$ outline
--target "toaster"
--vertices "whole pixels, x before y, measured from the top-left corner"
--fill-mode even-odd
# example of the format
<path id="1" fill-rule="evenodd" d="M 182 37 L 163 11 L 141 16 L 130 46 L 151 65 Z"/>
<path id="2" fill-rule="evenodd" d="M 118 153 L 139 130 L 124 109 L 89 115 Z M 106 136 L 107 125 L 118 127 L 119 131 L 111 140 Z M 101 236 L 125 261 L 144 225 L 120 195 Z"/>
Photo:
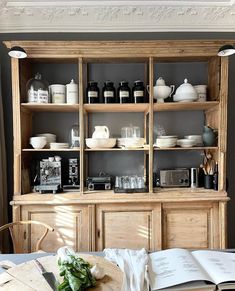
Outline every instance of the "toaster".
<path id="1" fill-rule="evenodd" d="M 160 170 L 160 187 L 189 187 L 190 185 L 190 173 L 189 169 L 185 168 L 177 168 L 175 169 L 168 169 Z"/>

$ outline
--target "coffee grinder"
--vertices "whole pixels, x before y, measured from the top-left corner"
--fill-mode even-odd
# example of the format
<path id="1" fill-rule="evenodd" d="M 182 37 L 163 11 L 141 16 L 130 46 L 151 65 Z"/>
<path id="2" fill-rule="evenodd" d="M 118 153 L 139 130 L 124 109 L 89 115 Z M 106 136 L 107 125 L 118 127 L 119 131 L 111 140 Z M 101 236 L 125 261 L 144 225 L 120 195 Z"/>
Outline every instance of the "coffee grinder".
<path id="1" fill-rule="evenodd" d="M 78 191 L 76 190 L 80 189 L 79 172 L 79 159 L 77 158 L 70 158 L 69 161 L 69 166 L 68 164 L 69 170 L 69 175 L 68 179 L 67 184 L 63 185 L 63 190 L 66 191 Z"/>

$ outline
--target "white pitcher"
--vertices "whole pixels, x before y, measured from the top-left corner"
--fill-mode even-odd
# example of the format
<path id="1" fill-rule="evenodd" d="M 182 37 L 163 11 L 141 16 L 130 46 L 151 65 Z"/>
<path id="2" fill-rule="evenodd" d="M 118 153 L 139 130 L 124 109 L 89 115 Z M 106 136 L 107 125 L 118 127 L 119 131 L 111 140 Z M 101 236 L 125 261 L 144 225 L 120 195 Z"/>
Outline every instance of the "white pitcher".
<path id="1" fill-rule="evenodd" d="M 92 138 L 109 138 L 109 130 L 107 126 L 95 126 L 95 130 L 92 135 Z"/>

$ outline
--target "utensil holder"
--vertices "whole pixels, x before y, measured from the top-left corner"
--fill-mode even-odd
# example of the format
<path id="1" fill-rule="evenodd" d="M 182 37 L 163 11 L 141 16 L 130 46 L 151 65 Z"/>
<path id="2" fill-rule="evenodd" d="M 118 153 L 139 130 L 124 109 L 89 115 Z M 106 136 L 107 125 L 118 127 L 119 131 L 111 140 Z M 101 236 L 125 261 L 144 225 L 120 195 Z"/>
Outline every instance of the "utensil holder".
<path id="1" fill-rule="evenodd" d="M 204 175 L 204 188 L 207 189 L 213 189 L 213 175 Z"/>

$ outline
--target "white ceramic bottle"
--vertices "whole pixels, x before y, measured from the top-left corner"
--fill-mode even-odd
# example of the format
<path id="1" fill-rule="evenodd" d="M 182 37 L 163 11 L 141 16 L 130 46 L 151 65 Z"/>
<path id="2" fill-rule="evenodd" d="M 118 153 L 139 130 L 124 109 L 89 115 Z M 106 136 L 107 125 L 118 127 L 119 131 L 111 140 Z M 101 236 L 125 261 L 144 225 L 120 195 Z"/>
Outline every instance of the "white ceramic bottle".
<path id="1" fill-rule="evenodd" d="M 72 79 L 70 83 L 66 85 L 66 100 L 68 104 L 78 104 L 78 84 L 75 83 L 73 79 Z"/>

